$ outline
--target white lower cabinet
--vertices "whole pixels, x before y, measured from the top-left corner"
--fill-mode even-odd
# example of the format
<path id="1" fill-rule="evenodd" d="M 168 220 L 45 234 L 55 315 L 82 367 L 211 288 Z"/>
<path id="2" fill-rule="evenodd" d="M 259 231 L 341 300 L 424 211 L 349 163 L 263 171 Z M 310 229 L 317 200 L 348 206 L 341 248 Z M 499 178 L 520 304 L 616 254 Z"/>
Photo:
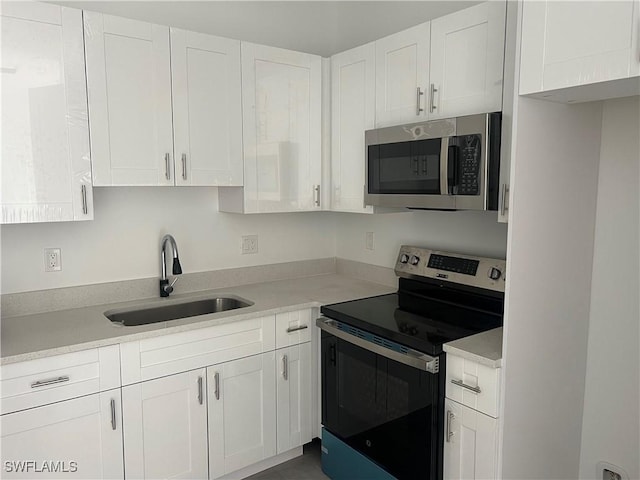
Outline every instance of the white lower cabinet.
<path id="1" fill-rule="evenodd" d="M 282 453 L 311 441 L 312 420 L 311 415 L 312 390 L 311 359 L 311 343 L 307 342 L 302 344 L 280 349 L 276 353 L 276 364 L 278 369 L 277 386 L 277 454 Z"/>
<path id="2" fill-rule="evenodd" d="M 472 479 L 495 479 L 497 470 L 497 419 L 491 417 L 446 398 L 445 407 L 444 477 L 445 480 Z"/>
<path id="3" fill-rule="evenodd" d="M 276 393 L 275 370 L 275 352 L 273 351 L 207 367 L 209 446 L 209 478 L 214 479 L 270 457 L 276 455 Z"/>
<path id="4" fill-rule="evenodd" d="M 192 478 L 197 479 L 207 478 L 207 431 L 206 372 L 204 368 L 123 387 L 122 392 L 125 429 L 124 436 L 125 465 L 127 478 L 174 479 Z"/>
<path id="5" fill-rule="evenodd" d="M 120 388 L 108 391 L 94 394 L 1 416 L 2 470 L 2 478 L 74 478 L 78 479 L 111 478 L 124 478 Z"/>

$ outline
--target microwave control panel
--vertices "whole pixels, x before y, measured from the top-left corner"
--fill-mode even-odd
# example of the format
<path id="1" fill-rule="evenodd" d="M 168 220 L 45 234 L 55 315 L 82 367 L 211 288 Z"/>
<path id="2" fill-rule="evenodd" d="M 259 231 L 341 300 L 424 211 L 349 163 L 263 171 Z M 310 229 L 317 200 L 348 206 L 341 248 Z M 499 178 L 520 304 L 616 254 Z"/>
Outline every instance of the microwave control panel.
<path id="1" fill-rule="evenodd" d="M 458 149 L 458 173 L 459 171 L 457 190 L 457 195 L 480 195 L 479 182 L 481 162 L 481 151 L 482 139 L 480 134 L 474 134 L 455 137 L 455 143 Z"/>
<path id="2" fill-rule="evenodd" d="M 436 279 L 497 291 L 504 292 L 506 272 L 506 261 L 501 259 L 495 259 L 484 257 L 477 257 L 448 252 L 430 250 L 426 248 L 411 246 L 402 246 L 397 259 L 395 271 L 398 276 L 407 278 L 418 277 L 424 277 Z"/>

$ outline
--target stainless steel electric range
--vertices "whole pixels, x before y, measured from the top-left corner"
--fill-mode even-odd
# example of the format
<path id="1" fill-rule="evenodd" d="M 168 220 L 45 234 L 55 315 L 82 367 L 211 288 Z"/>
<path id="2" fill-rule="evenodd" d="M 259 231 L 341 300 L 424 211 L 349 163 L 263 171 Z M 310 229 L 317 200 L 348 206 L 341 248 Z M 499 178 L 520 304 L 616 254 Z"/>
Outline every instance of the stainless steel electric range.
<path id="1" fill-rule="evenodd" d="M 446 365 L 443 344 L 470 335 L 502 326 L 505 279 L 505 261 L 402 245 L 398 255 L 395 271 L 400 278 L 397 293 L 323 306 L 322 315 L 316 322 L 321 329 L 322 385 L 322 469 L 332 480 L 378 479 L 437 480 L 442 479 L 442 459 L 444 428 L 444 382 Z"/>

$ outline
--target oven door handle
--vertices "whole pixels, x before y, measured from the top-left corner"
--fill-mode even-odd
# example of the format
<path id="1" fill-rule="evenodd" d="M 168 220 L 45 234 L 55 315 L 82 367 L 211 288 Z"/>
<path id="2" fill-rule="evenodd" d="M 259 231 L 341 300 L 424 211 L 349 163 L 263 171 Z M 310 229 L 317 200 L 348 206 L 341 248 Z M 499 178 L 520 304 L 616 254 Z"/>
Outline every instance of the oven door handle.
<path id="1" fill-rule="evenodd" d="M 398 352 L 371 342 L 346 332 L 338 328 L 338 322 L 329 318 L 321 317 L 316 320 L 316 325 L 321 329 L 332 335 L 364 349 L 398 362 L 421 370 L 436 374 L 439 370 L 439 359 L 436 357 L 432 357 L 416 350 L 408 349 L 406 353 Z"/>

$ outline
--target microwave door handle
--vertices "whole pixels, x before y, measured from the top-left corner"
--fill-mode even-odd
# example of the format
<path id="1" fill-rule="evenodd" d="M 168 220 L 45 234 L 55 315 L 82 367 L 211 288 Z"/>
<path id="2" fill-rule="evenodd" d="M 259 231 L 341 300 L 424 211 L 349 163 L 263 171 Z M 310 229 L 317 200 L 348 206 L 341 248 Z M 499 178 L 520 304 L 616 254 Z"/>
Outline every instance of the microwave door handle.
<path id="1" fill-rule="evenodd" d="M 457 194 L 457 190 L 460 183 L 460 173 L 459 150 L 459 146 L 454 144 L 455 145 L 449 145 L 448 150 L 448 163 L 449 161 L 448 176 L 449 186 L 453 195 Z"/>
<path id="2" fill-rule="evenodd" d="M 443 137 L 441 140 L 440 165 L 440 191 L 441 195 L 449 195 L 448 175 L 449 163 L 448 157 L 449 153 L 449 137 Z"/>

